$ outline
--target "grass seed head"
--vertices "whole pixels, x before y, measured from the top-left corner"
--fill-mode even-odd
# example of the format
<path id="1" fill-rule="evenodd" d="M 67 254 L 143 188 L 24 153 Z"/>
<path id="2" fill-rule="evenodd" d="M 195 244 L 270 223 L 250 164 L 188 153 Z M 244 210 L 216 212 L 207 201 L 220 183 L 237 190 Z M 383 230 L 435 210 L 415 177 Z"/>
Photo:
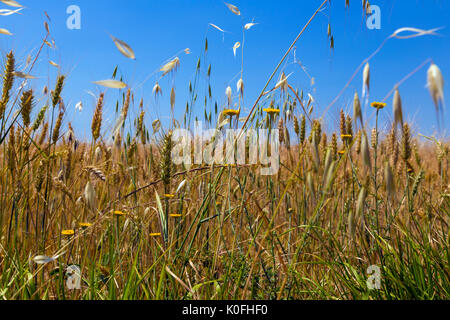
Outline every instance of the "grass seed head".
<path id="1" fill-rule="evenodd" d="M 443 91 L 444 81 L 441 71 L 437 65 L 433 63 L 429 68 L 427 72 L 427 86 L 429 90 L 434 103 L 436 107 L 437 110 L 439 106 L 439 102 L 443 104 L 444 100 L 444 95 Z"/>
<path id="2" fill-rule="evenodd" d="M 397 127 L 397 125 L 403 126 L 403 121 L 402 102 L 401 97 L 398 89 L 396 89 L 394 94 L 393 103 L 394 122 L 394 126 Z"/>

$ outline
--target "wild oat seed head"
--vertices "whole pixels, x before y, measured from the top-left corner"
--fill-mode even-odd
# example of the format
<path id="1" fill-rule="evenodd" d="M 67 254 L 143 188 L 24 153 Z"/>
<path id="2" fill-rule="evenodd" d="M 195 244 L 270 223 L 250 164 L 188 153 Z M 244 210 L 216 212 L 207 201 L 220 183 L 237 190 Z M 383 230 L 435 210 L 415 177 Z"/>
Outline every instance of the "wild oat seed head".
<path id="1" fill-rule="evenodd" d="M 237 83 L 237 90 L 240 94 L 242 98 L 244 94 L 244 83 L 242 79 L 242 77 Z"/>
<path id="2" fill-rule="evenodd" d="M 370 89 L 370 67 L 369 63 L 366 63 L 366 64 L 363 71 L 363 92 L 371 90 Z"/>
<path id="3" fill-rule="evenodd" d="M 354 112 L 355 126 L 358 119 L 359 120 L 361 124 L 362 125 L 363 125 L 362 112 L 361 107 L 361 103 L 357 92 L 355 92 L 354 99 L 353 108 Z"/>
<path id="4" fill-rule="evenodd" d="M 369 147 L 369 143 L 366 134 L 363 134 L 362 139 L 362 144 L 361 149 L 363 160 L 364 165 L 369 169 L 371 168 L 371 160 Z"/>
<path id="5" fill-rule="evenodd" d="M 225 94 L 227 98 L 229 108 L 232 104 L 232 90 L 230 86 L 229 85 L 226 89 Z"/>
<path id="6" fill-rule="evenodd" d="M 444 81 L 441 71 L 437 65 L 433 63 L 432 63 L 427 72 L 427 86 L 430 92 L 432 98 L 435 105 L 436 109 L 438 109 L 439 103 L 444 103 L 444 95 L 443 91 Z"/>
<path id="7" fill-rule="evenodd" d="M 403 126 L 403 117 L 402 106 L 402 102 L 398 88 L 395 91 L 393 101 L 394 124 L 394 127 L 397 127 L 397 125 Z"/>

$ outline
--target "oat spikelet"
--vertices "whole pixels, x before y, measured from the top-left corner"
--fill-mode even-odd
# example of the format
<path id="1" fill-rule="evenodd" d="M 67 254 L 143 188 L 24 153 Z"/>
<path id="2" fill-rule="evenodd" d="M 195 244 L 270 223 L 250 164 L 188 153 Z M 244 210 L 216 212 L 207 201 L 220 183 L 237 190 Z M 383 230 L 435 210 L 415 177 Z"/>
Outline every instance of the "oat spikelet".
<path id="1" fill-rule="evenodd" d="M 231 107 L 232 103 L 232 90 L 230 86 L 229 85 L 226 89 L 225 94 L 227 98 L 228 106 L 229 107 Z"/>
<path id="2" fill-rule="evenodd" d="M 443 77 L 441 71 L 437 65 L 433 63 L 429 68 L 427 74 L 427 86 L 429 90 L 434 103 L 437 110 L 439 110 L 439 104 L 444 104 L 444 95 L 443 90 L 444 82 Z"/>
<path id="3" fill-rule="evenodd" d="M 237 83 L 237 91 L 240 93 L 241 97 L 242 99 L 244 95 L 244 83 L 242 79 L 240 79 Z"/>
<path id="4" fill-rule="evenodd" d="M 102 148 L 101 150 L 100 146 L 97 146 L 95 150 L 94 156 L 95 160 L 95 162 L 100 162 L 102 158 Z"/>
<path id="5" fill-rule="evenodd" d="M 367 195 L 366 188 L 363 186 L 360 191 L 357 202 L 356 207 L 356 214 L 358 215 L 362 215 L 365 203 L 365 200 Z"/>
<path id="6" fill-rule="evenodd" d="M 176 57 L 161 68 L 160 71 L 164 73 L 163 74 L 162 76 L 164 76 L 171 72 L 176 70 L 180 65 L 180 59 L 177 57 Z"/>
<path id="7" fill-rule="evenodd" d="M 362 139 L 362 143 L 361 150 L 362 154 L 363 162 L 367 169 L 371 169 L 371 160 L 370 156 L 369 143 L 367 137 L 367 136 L 364 132 Z"/>
<path id="8" fill-rule="evenodd" d="M 155 95 L 155 99 L 158 95 L 162 96 L 162 90 L 158 82 L 156 82 L 155 86 L 153 88 L 153 94 Z"/>
<path id="9" fill-rule="evenodd" d="M 402 128 L 403 126 L 403 121 L 402 102 L 401 97 L 399 92 L 398 87 L 395 91 L 393 101 L 394 124 L 395 129 L 399 124 Z"/>
<path id="10" fill-rule="evenodd" d="M 86 185 L 84 194 L 85 200 L 89 208 L 93 211 L 95 211 L 97 208 L 97 198 L 95 190 L 91 182 L 89 180 Z"/>
<path id="11" fill-rule="evenodd" d="M 366 63 L 366 64 L 363 71 L 363 93 L 362 97 L 363 99 L 368 97 L 369 92 L 370 88 L 370 67 L 369 63 Z"/>
<path id="12" fill-rule="evenodd" d="M 362 116 L 361 103 L 359 98 L 358 93 L 355 93 L 354 98 L 353 109 L 354 107 L 354 111 L 355 127 L 357 124 L 357 120 L 359 120 L 362 127 L 363 125 L 363 120 Z"/>

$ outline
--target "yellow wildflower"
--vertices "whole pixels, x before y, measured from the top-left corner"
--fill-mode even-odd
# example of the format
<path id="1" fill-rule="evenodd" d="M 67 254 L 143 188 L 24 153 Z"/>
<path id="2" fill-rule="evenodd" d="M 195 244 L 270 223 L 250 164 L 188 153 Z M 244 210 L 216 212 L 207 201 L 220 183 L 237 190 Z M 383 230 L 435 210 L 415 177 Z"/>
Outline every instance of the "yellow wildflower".
<path id="1" fill-rule="evenodd" d="M 382 102 L 373 102 L 371 105 L 372 107 L 380 110 L 384 108 L 384 106 L 385 108 L 387 104 Z"/>
<path id="2" fill-rule="evenodd" d="M 238 116 L 240 114 L 240 110 L 226 109 L 223 111 L 223 115 L 232 117 L 234 116 Z"/>
<path id="3" fill-rule="evenodd" d="M 150 233 L 149 236 L 152 237 L 157 237 L 161 236 L 161 233 Z"/>
<path id="4" fill-rule="evenodd" d="M 79 227 L 84 228 L 88 228 L 92 226 L 92 224 L 90 223 L 79 223 Z"/>
<path id="5" fill-rule="evenodd" d="M 262 110 L 270 115 L 274 115 L 277 114 L 277 115 L 281 112 L 279 111 L 281 110 L 272 108 L 269 108 Z"/>

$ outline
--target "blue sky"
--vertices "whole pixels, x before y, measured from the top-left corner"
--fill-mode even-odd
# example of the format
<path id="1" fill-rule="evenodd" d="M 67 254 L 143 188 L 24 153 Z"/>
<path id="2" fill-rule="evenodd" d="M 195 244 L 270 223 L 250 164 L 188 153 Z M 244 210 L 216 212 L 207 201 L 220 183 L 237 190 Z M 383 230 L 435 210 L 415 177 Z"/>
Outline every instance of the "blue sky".
<path id="1" fill-rule="evenodd" d="M 47 82 L 52 89 L 59 70 L 49 65 L 48 60 L 53 60 L 61 66 L 61 72 L 69 76 L 63 94 L 68 111 L 65 121 L 71 121 L 79 138 L 90 138 L 89 130 L 95 102 L 88 90 L 96 94 L 104 90 L 91 82 L 110 78 L 115 67 L 119 66 L 119 73 L 132 88 L 136 99 L 132 117 L 137 114 L 139 99 L 144 97 L 147 124 L 158 118 L 163 120 L 169 117 L 168 95 L 173 84 L 177 92 L 176 117 L 181 120 L 188 97 L 188 82 L 194 78 L 197 61 L 201 56 L 203 69 L 198 101 L 195 107 L 199 118 L 203 116 L 206 66 L 212 65 L 211 84 L 214 98 L 221 107 L 225 102 L 225 89 L 229 84 L 235 92 L 243 54 L 239 49 L 235 59 L 232 49 L 235 42 L 242 41 L 242 25 L 253 20 L 258 24 L 246 32 L 244 56 L 244 71 L 245 93 L 242 115 L 246 115 L 273 70 L 302 27 L 322 1 L 318 0 L 298 1 L 229 1 L 240 9 L 241 17 L 230 12 L 222 1 L 210 0 L 160 0 L 156 1 L 74 0 L 20 0 L 25 7 L 21 15 L 1 17 L 0 27 L 9 29 L 14 36 L 0 36 L 0 48 L 2 56 L 11 49 L 15 51 L 19 63 L 24 63 L 28 54 L 38 49 L 45 34 L 43 26 L 45 10 L 51 18 L 50 28 L 58 49 L 45 48 L 33 73 L 40 80 L 33 80 L 29 85 L 39 93 Z M 391 34 L 400 27 L 415 27 L 425 29 L 447 26 L 450 19 L 450 2 L 442 0 L 374 0 L 370 2 L 381 7 L 381 30 L 368 30 L 363 19 L 359 1 L 351 1 L 350 9 L 345 9 L 344 1 L 331 1 L 332 5 L 318 15 L 296 46 L 296 56 L 315 79 L 315 86 L 311 87 L 310 80 L 298 65 L 293 65 L 293 55 L 289 56 L 285 69 L 286 74 L 293 73 L 289 80 L 290 84 L 311 94 L 316 98 L 315 116 L 321 116 L 323 111 L 343 87 L 359 64 L 367 57 Z M 445 80 L 449 78 L 450 66 L 450 53 L 449 28 L 439 30 L 439 36 L 427 36 L 405 40 L 391 39 L 371 62 L 371 100 L 381 100 L 397 82 L 427 59 L 431 58 L 441 69 Z M 400 87 L 406 120 L 413 122 L 414 133 L 432 134 L 436 129 L 436 119 L 434 106 L 426 88 L 426 65 Z M 360 73 L 325 117 L 325 127 L 331 130 L 336 127 L 339 108 L 351 111 L 351 103 L 355 90 L 361 94 L 362 84 Z M 165 96 L 155 102 L 151 90 L 161 74 L 155 73 L 173 55 L 180 56 L 181 66 L 176 75 L 159 80 Z M 66 7 L 77 4 L 81 10 L 81 30 L 66 29 Z M 126 58 L 118 52 L 108 34 L 126 41 L 136 53 L 136 62 Z M 112 127 L 117 94 L 110 89 L 106 93 L 105 119 Z M 327 35 L 327 22 L 331 22 L 336 48 L 330 51 Z M 391 115 L 391 108 L 383 111 L 381 119 L 386 127 Z M 205 37 L 209 38 L 209 50 L 206 59 L 203 53 Z M 76 112 L 74 106 L 80 100 L 85 105 L 82 113 Z M 213 23 L 227 31 L 224 35 L 207 24 Z M 450 122 L 449 111 L 444 114 L 445 125 Z M 192 54 L 186 55 L 182 52 L 189 47 Z"/>

